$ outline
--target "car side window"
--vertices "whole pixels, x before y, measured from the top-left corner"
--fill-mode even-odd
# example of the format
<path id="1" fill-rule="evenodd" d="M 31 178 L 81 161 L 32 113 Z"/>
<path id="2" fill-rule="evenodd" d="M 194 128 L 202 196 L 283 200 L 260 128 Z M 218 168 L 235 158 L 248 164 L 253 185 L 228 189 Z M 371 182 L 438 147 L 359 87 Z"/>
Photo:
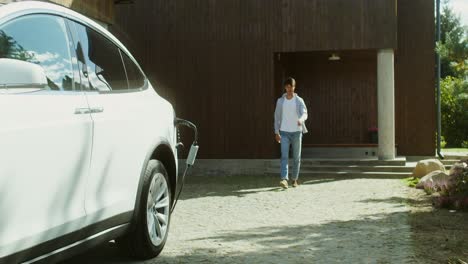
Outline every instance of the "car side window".
<path id="1" fill-rule="evenodd" d="M 86 65 L 84 75 L 88 77 L 89 84 L 84 87 L 88 86 L 90 90 L 104 91 L 121 90 L 128 90 L 128 84 L 122 59 L 120 52 L 117 46 L 101 34 L 90 28 L 81 24 L 73 22 L 78 39 L 77 48 L 77 56 L 78 60 L 83 60 Z"/>
<path id="2" fill-rule="evenodd" d="M 46 74 L 48 85 L 47 89 L 56 90 L 75 90 L 75 85 L 73 81 L 72 64 L 70 50 L 70 42 L 68 36 L 68 31 L 63 18 L 49 15 L 28 15 L 8 22 L 0 26 L 0 58 L 16 59 L 33 63 L 40 65 L 44 70 Z"/>
<path id="3" fill-rule="evenodd" d="M 127 75 L 130 90 L 131 89 L 138 89 L 142 87 L 145 83 L 145 77 L 139 68 L 130 58 L 125 52 L 121 51 Z"/>

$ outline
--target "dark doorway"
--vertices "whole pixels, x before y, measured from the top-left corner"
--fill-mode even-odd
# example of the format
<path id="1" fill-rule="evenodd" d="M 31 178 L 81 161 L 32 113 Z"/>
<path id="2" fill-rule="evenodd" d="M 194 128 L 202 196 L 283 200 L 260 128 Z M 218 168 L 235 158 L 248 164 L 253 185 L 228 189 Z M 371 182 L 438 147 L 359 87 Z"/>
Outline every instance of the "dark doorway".
<path id="1" fill-rule="evenodd" d="M 305 101 L 308 107 L 309 117 L 307 124 L 309 132 L 304 138 L 304 147 L 353 146 L 367 145 L 371 143 L 368 129 L 377 125 L 377 70 L 376 51 L 372 50 L 358 51 L 326 51 L 283 53 L 275 53 L 275 79 L 276 87 L 281 87 L 284 79 L 292 75 L 297 81 L 297 92 Z M 279 88 L 276 96 L 282 95 Z"/>

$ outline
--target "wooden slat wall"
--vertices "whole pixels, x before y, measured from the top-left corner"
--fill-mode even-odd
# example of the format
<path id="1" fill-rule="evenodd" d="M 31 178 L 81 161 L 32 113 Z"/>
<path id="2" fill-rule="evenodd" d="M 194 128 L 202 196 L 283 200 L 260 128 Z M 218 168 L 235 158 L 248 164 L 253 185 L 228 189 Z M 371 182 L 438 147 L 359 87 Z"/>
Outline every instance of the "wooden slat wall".
<path id="1" fill-rule="evenodd" d="M 94 19 L 99 20 L 105 23 L 110 24 L 114 23 L 115 6 L 113 0 L 52 0 L 52 1 L 60 4 L 64 4 L 68 7 L 74 10 Z"/>
<path id="2" fill-rule="evenodd" d="M 114 0 L 38 0 L 38 1 L 55 3 L 72 9 L 87 16 L 101 21 L 110 24 L 114 23 L 114 13 L 115 15 Z M 22 1 L 23 0 L 0 0 L 0 3 L 6 3 Z"/>
<path id="3" fill-rule="evenodd" d="M 397 47 L 397 25 L 395 0 L 178 0 L 140 0 L 131 5 L 117 6 L 115 31 L 127 43 L 156 87 L 157 92 L 167 98 L 175 105 L 179 116 L 193 120 L 200 128 L 200 156 L 204 158 L 276 158 L 278 145 L 273 142 L 273 112 L 276 99 L 282 88 L 275 78 L 275 53 L 282 52 L 329 50 L 371 50 Z M 425 1 L 400 0 L 404 4 L 424 8 L 410 11 L 417 16 L 433 15 L 426 7 Z M 428 20 L 424 19 L 417 25 L 407 17 L 402 23 L 409 27 L 428 27 Z M 414 81 L 411 89 L 416 89 L 421 80 L 426 80 L 429 73 L 425 71 L 419 81 Z M 420 55 L 406 59 L 411 61 Z"/>
<path id="4" fill-rule="evenodd" d="M 389 47 L 388 48 L 396 47 L 396 7 L 395 0 L 290 0 L 278 1 L 281 14 L 276 21 L 282 24 L 277 28 L 282 28 L 282 34 L 276 34 L 282 41 L 281 49 L 277 51 L 289 52 L 294 51 L 364 49 Z"/>
<path id="5" fill-rule="evenodd" d="M 396 140 L 398 144 L 398 155 L 435 155 L 435 148 L 436 113 L 435 108 L 435 83 L 434 10 L 434 0 L 398 0 L 398 48 L 395 59 L 396 111 Z"/>

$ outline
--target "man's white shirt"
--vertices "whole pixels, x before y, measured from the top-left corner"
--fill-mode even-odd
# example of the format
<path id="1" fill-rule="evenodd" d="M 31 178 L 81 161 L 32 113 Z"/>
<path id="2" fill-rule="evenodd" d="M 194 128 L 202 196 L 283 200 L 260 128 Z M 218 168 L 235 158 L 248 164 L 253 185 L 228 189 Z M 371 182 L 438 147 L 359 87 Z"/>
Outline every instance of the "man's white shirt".
<path id="1" fill-rule="evenodd" d="M 295 132 L 302 131 L 302 126 L 298 126 L 298 121 L 299 119 L 297 111 L 296 99 L 295 96 L 290 99 L 285 98 L 283 105 L 282 114 L 282 118 L 280 130 L 286 132 Z"/>

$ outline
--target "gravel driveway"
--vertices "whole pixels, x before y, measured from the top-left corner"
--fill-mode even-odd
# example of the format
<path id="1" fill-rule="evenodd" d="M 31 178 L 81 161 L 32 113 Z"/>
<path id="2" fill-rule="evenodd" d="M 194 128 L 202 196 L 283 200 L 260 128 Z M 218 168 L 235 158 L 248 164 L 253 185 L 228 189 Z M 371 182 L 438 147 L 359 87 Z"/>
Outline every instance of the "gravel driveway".
<path id="1" fill-rule="evenodd" d="M 452 252 L 447 251 L 439 257 L 425 257 L 432 244 L 420 243 L 420 237 L 413 227 L 421 224 L 420 220 L 415 221 L 414 216 L 425 221 L 422 217 L 433 214 L 429 205 L 423 204 L 416 198 L 411 198 L 413 190 L 406 187 L 400 179 L 389 179 L 315 178 L 303 178 L 301 187 L 284 190 L 277 188 L 278 179 L 264 176 L 248 177 L 193 177 L 189 179 L 173 216 L 169 238 L 164 251 L 157 259 L 144 262 L 133 261 L 121 255 L 113 243 L 109 243 L 82 255 L 74 258 L 64 263 L 432 263 L 440 263 L 440 258 L 447 259 Z M 467 214 L 461 214 L 460 221 L 468 221 Z M 465 226 L 461 231 L 466 232 Z"/>

